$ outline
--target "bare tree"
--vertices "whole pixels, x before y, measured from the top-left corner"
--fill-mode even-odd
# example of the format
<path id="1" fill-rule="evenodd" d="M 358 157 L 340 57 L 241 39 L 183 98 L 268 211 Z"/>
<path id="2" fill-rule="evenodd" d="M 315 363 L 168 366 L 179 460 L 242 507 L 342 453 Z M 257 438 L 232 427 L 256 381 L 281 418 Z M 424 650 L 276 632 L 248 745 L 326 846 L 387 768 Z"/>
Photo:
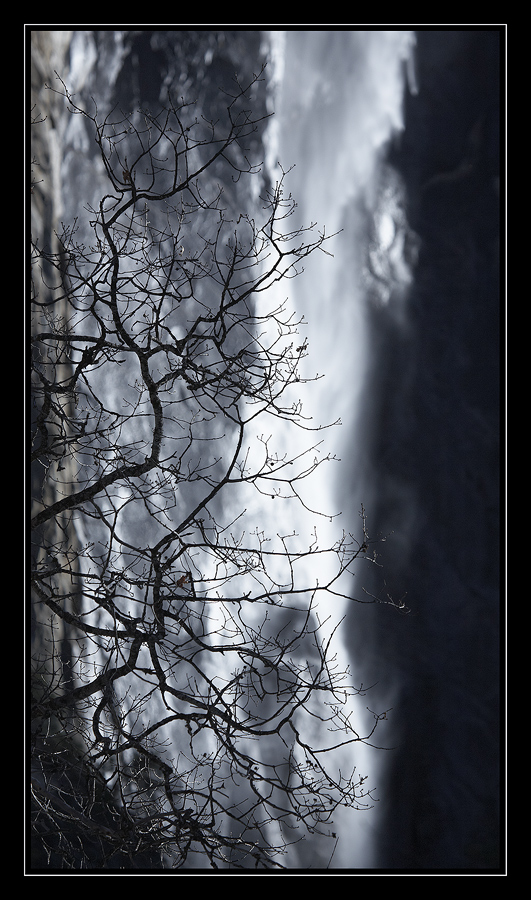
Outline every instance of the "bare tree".
<path id="1" fill-rule="evenodd" d="M 116 109 L 101 119 L 97 107 L 84 108 L 62 83 L 58 93 L 71 111 L 92 128 L 108 187 L 101 201 L 61 228 L 55 248 L 32 242 L 32 465 L 34 492 L 32 507 L 32 817 L 37 863 L 66 868 L 160 866 L 280 868 L 286 847 L 307 832 L 332 835 L 334 811 L 341 805 L 363 807 L 372 799 L 355 765 L 340 773 L 327 763 L 338 747 L 371 741 L 379 714 L 367 733 L 358 733 L 349 713 L 349 698 L 360 692 L 338 668 L 332 645 L 334 628 L 324 629 L 316 605 L 319 597 L 350 598 L 352 565 L 359 559 L 373 561 L 363 510 L 358 538 L 346 534 L 323 550 L 315 537 L 306 543 L 282 521 L 270 535 L 245 511 L 255 494 L 285 503 L 305 504 L 299 486 L 329 458 L 320 456 L 320 429 L 307 421 L 294 391 L 307 345 L 276 286 L 299 273 L 308 254 L 327 251 L 328 236 L 314 228 L 289 230 L 295 203 L 280 183 L 263 186 L 260 221 L 234 208 L 225 187 L 258 174 L 245 149 L 259 123 L 248 109 L 248 87 L 227 98 L 227 120 L 217 125 L 195 117 L 193 107 L 169 101 L 157 116 L 146 110 L 127 115 Z M 279 420 L 309 438 L 306 448 L 278 449 L 270 436 Z"/>

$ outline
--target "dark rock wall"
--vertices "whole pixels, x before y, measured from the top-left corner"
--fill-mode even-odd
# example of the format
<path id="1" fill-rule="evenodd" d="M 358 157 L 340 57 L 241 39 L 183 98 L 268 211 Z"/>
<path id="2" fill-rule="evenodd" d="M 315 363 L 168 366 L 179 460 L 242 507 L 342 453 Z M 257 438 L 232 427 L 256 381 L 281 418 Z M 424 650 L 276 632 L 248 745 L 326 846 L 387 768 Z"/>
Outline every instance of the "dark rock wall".
<path id="1" fill-rule="evenodd" d="M 374 359 L 370 401 L 367 411 L 368 449 L 377 500 L 371 523 L 376 532 L 396 531 L 385 544 L 385 590 L 399 598 L 406 590 L 411 614 L 402 618 L 389 610 L 366 609 L 364 641 L 370 641 L 375 678 L 381 678 L 383 693 L 394 694 L 394 749 L 386 759 L 388 779 L 380 789 L 380 864 L 386 868 L 454 869 L 496 868 L 500 863 L 500 769 L 503 744 L 500 704 L 502 599 L 500 570 L 501 524 L 501 451 L 500 386 L 505 302 L 500 287 L 500 101 L 503 46 L 499 31 L 436 31 L 418 32 L 417 67 L 419 94 L 406 97 L 404 133 L 388 159 L 402 174 L 407 185 L 409 223 L 421 239 L 413 289 L 407 301 L 407 327 L 399 326 L 384 309 L 372 311 Z M 351 624 L 353 644 L 358 643 L 359 613 Z M 408 540 L 401 540 L 401 521 L 410 520 Z"/>

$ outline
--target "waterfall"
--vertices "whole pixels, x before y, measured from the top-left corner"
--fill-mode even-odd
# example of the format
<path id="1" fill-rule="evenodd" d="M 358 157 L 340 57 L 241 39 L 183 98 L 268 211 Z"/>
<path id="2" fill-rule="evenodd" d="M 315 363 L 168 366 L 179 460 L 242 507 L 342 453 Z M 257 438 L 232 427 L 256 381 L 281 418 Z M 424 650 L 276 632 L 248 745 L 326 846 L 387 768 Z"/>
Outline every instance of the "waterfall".
<path id="1" fill-rule="evenodd" d="M 303 333 L 308 342 L 305 377 L 325 376 L 310 385 L 304 396 L 304 411 L 317 424 L 340 421 L 340 425 L 325 433 L 324 448 L 339 460 L 325 468 L 319 481 L 308 484 L 308 507 L 342 515 L 318 526 L 326 544 L 338 530 L 359 534 L 359 510 L 362 502 L 369 512 L 376 489 L 365 456 L 364 421 L 365 397 L 370 398 L 369 366 L 372 362 L 367 313 L 371 305 L 391 307 L 387 313 L 407 326 L 407 292 L 413 277 L 416 245 L 405 215 L 405 192 L 398 175 L 385 161 L 389 143 L 398 139 L 403 126 L 402 109 L 404 89 L 416 90 L 414 71 L 414 36 L 412 32 L 293 31 L 268 34 L 273 69 L 270 101 L 274 116 L 266 136 L 267 164 L 273 178 L 280 160 L 283 170 L 290 169 L 285 185 L 298 203 L 297 226 L 314 222 L 334 236 L 329 245 L 331 256 L 316 253 L 308 260 L 304 273 L 290 284 L 292 307 L 308 321 Z M 373 833 L 378 814 L 377 805 L 369 811 L 345 813 L 333 865 L 339 867 L 370 867 L 374 861 Z M 377 786 L 384 762 L 381 752 L 361 745 L 354 750 L 357 766 Z M 363 667 L 357 664 L 355 648 L 343 640 L 340 651 L 356 685 L 365 682 Z M 353 713 L 358 724 L 366 720 L 371 694 L 357 700 Z M 385 662 L 381 661 L 382 697 L 392 706 L 392 689 L 386 682 Z M 340 602 L 328 611 L 336 622 L 347 609 Z M 359 595 L 364 576 L 361 570 L 354 593 Z M 305 518 L 307 532 L 315 519 L 309 513 Z"/>

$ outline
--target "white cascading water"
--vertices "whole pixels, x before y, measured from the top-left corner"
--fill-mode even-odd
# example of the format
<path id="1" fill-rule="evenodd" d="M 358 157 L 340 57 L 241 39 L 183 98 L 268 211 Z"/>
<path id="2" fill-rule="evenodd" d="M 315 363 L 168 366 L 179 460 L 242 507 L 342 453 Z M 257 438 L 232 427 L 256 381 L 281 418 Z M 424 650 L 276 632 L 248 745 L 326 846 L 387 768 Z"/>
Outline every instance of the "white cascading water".
<path id="1" fill-rule="evenodd" d="M 414 33 L 403 31 L 269 32 L 264 38 L 270 50 L 270 104 L 274 115 L 266 134 L 266 165 L 273 182 L 278 175 L 277 160 L 288 173 L 285 184 L 298 204 L 296 227 L 314 222 L 328 234 L 340 232 L 326 247 L 333 256 L 317 252 L 307 260 L 304 275 L 277 287 L 307 324 L 300 336 L 309 342 L 303 377 L 310 378 L 317 373 L 326 377 L 300 388 L 305 412 L 316 426 L 341 419 L 342 425 L 316 435 L 301 432 L 301 448 L 323 439 L 321 452 L 342 459 L 319 468 L 320 476 L 310 480 L 304 499 L 307 507 L 339 518 L 318 517 L 301 507 L 293 507 L 285 531 L 296 531 L 306 550 L 317 525 L 321 545 L 330 545 L 344 531 L 359 537 L 361 524 L 358 515 L 361 501 L 370 509 L 370 485 L 364 484 L 361 457 L 362 435 L 356 435 L 356 423 L 364 391 L 368 349 L 364 313 L 367 285 L 372 276 L 366 269 L 367 210 L 371 219 L 374 266 L 383 265 L 384 275 L 377 280 L 380 303 L 389 302 L 392 287 L 407 286 L 411 274 L 402 254 L 402 230 L 408 226 L 401 218 L 400 187 L 388 171 L 382 188 L 383 157 L 388 143 L 402 128 L 402 106 L 406 66 L 412 67 Z M 99 174 L 92 171 L 80 117 L 72 117 L 65 131 L 62 202 L 66 220 L 87 203 L 83 193 L 90 184 L 94 190 Z M 340 841 L 325 848 L 328 854 L 334 849 L 332 867 L 370 868 L 373 860 L 372 834 L 377 808 L 366 811 L 347 810 L 334 825 Z M 75 31 L 71 49 L 70 88 L 75 93 L 99 70 L 102 65 L 87 34 Z M 353 750 L 338 754 L 337 766 L 352 769 L 365 776 L 372 787 L 377 785 L 382 755 L 358 743 Z M 278 531 L 278 503 L 264 500 L 262 506 L 248 505 L 249 532 L 258 525 L 265 533 Z M 348 496 L 348 509 L 338 507 L 343 467 L 359 472 L 357 496 Z M 339 669 L 349 669 L 353 685 L 364 681 L 339 634 Z M 344 613 L 344 604 L 338 599 L 318 606 L 320 617 L 336 624 Z M 360 730 L 371 727 L 367 698 L 359 698 L 353 709 L 353 721 Z M 277 422 L 274 444 L 279 449 L 289 440 L 291 456 L 297 432 Z M 121 43 L 116 37 L 116 59 L 105 60 L 108 86 L 120 65 Z M 290 866 L 307 865 L 310 856 L 295 849 L 288 858 Z M 322 584 L 327 572 L 316 572 Z M 97 98 L 103 108 L 106 97 Z"/>
<path id="2" fill-rule="evenodd" d="M 403 251 L 408 227 L 403 208 L 403 194 L 398 175 L 384 165 L 386 146 L 403 128 L 402 109 L 404 88 L 415 91 L 413 32 L 310 32 L 272 32 L 269 36 L 273 66 L 272 105 L 274 116 L 266 136 L 267 164 L 272 178 L 279 173 L 277 160 L 285 170 L 293 166 L 284 183 L 298 204 L 297 227 L 315 222 L 329 234 L 341 232 L 326 245 L 333 257 L 317 252 L 306 261 L 304 274 L 289 284 L 289 297 L 294 311 L 308 322 L 302 333 L 309 342 L 303 377 L 311 378 L 317 373 L 325 377 L 307 385 L 303 398 L 305 415 L 316 425 L 339 421 L 342 425 L 323 432 L 323 451 L 342 461 L 327 464 L 308 485 L 304 498 L 309 508 L 342 516 L 329 520 L 299 510 L 298 532 L 309 540 L 312 528 L 317 525 L 321 544 L 330 546 L 341 531 L 360 536 L 360 503 L 370 511 L 370 499 L 374 489 L 364 476 L 363 437 L 357 428 L 365 394 L 371 392 L 365 377 L 370 350 L 365 315 L 368 292 L 376 303 L 401 303 L 413 276 Z M 371 868 L 374 858 L 373 835 L 378 805 L 367 811 L 345 810 L 336 826 L 339 839 L 333 858 L 333 867 Z M 339 754 L 338 765 L 347 768 L 353 757 L 359 774 L 367 775 L 370 786 L 377 784 L 383 761 L 381 752 L 361 744 Z M 348 669 L 356 686 L 364 680 L 339 632 L 339 670 Z M 320 616 L 335 623 L 344 615 L 346 601 L 323 598 L 319 607 Z M 367 709 L 369 697 L 354 699 L 353 720 L 361 731 L 372 726 Z M 354 474 L 355 492 L 346 497 L 341 485 L 345 470 Z M 309 437 L 302 432 L 301 449 Z M 317 571 L 321 584 L 327 573 Z M 399 307 L 391 314 L 402 316 Z"/>

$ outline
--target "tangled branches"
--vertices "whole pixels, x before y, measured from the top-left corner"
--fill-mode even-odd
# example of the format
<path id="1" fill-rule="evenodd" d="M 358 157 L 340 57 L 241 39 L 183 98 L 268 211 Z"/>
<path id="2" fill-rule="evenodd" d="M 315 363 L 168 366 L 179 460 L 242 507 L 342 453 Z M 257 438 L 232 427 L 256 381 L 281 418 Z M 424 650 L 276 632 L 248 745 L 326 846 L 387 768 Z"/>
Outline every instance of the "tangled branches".
<path id="1" fill-rule="evenodd" d="M 341 773 L 326 763 L 339 748 L 371 741 L 379 716 L 367 733 L 357 733 L 348 702 L 360 692 L 339 669 L 332 645 L 334 633 L 319 620 L 318 598 L 350 598 L 350 574 L 357 559 L 370 560 L 364 512 L 360 540 L 345 534 L 323 551 L 315 534 L 305 543 L 294 529 L 269 533 L 252 522 L 252 496 L 306 507 L 298 487 L 328 459 L 320 456 L 319 430 L 306 420 L 296 392 L 307 343 L 298 336 L 301 322 L 278 297 L 278 285 L 300 273 L 309 253 L 326 252 L 327 235 L 312 228 L 289 231 L 295 201 L 284 193 L 283 182 L 262 188 L 259 216 L 236 209 L 226 186 L 260 174 L 246 154 L 246 142 L 257 126 L 240 88 L 230 100 L 222 127 L 194 118 L 191 108 L 171 102 L 156 115 L 145 110 L 128 117 L 115 110 L 100 121 L 97 108 L 87 111 L 62 84 L 60 92 L 70 112 L 92 129 L 107 190 L 85 217 L 63 226 L 56 249 L 32 243 L 32 471 L 34 475 L 32 581 L 32 816 L 38 859 L 54 867 L 282 867 L 282 853 L 305 832 L 329 834 L 337 806 L 364 807 L 372 800 L 354 764 Z M 276 448 L 267 423 L 280 422 L 311 438 L 307 447 Z"/>

